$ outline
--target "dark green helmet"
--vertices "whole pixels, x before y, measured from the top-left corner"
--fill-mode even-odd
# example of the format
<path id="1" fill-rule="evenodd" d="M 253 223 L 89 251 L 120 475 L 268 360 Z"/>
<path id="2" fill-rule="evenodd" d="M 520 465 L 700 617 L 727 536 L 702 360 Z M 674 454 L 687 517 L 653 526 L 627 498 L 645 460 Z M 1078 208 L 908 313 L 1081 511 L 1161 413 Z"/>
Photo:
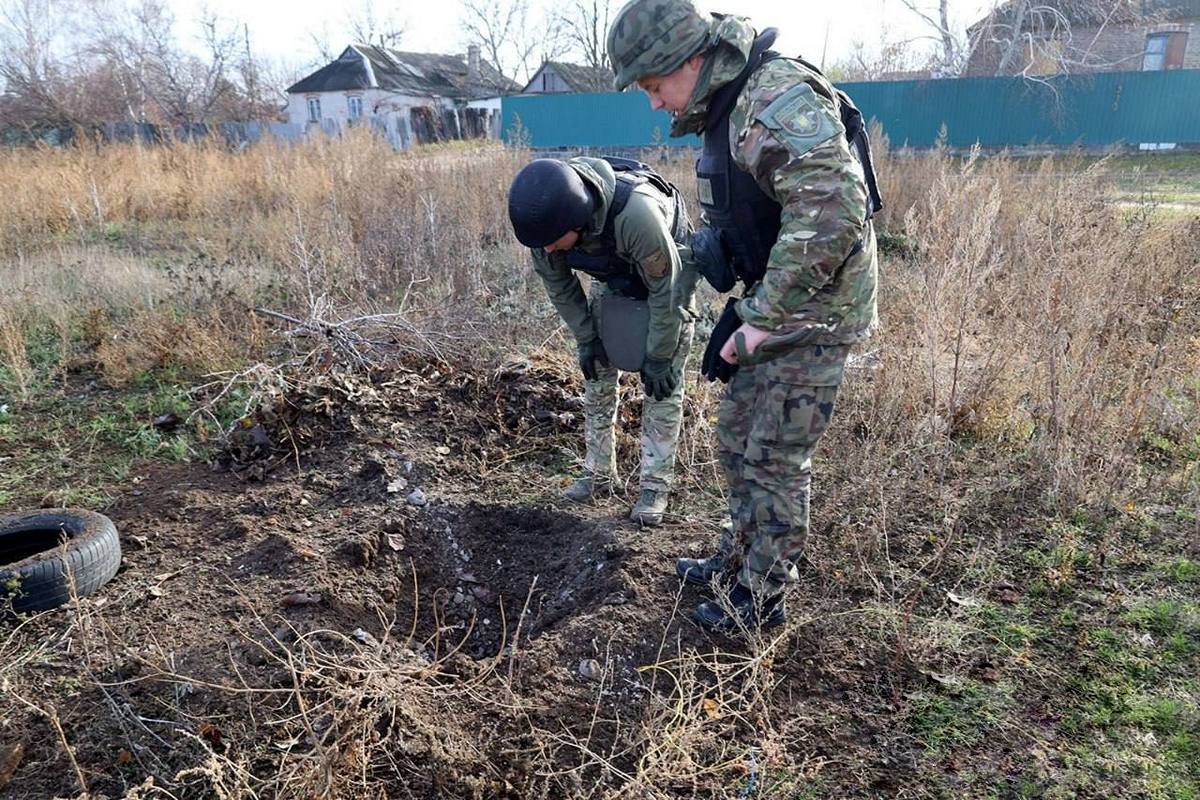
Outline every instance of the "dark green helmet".
<path id="1" fill-rule="evenodd" d="M 517 239 L 526 247 L 541 248 L 554 242 L 570 231 L 588 227 L 595 209 L 595 201 L 578 173 L 564 162 L 552 159 L 537 159 L 522 168 L 513 180 L 508 197 L 509 216 Z"/>
<path id="2" fill-rule="evenodd" d="M 615 76 L 614 85 L 620 91 L 644 77 L 670 74 L 683 65 L 689 58 L 702 50 L 709 40 L 710 26 L 708 18 L 700 13 L 690 0 L 631 0 L 619 11 L 608 32 L 607 51 Z"/>

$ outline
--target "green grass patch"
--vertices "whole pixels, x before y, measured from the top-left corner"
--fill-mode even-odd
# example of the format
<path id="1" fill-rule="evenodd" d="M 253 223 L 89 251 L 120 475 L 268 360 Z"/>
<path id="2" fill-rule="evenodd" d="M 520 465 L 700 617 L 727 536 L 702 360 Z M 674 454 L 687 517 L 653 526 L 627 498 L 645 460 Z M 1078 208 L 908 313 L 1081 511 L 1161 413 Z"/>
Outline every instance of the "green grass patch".
<path id="1" fill-rule="evenodd" d="M 1124 620 L 1137 629 L 1147 631 L 1160 636 L 1166 636 L 1181 630 L 1186 618 L 1186 606 L 1179 601 L 1167 599 L 1143 602 L 1124 614 Z"/>
<path id="2" fill-rule="evenodd" d="M 1186 584 L 1200 582 L 1200 564 L 1187 558 L 1181 558 L 1166 566 L 1164 571 L 1169 578 L 1176 582 Z"/>
<path id="3" fill-rule="evenodd" d="M 954 690 L 917 692 L 911 699 L 912 703 L 907 718 L 910 731 L 925 747 L 932 756 L 939 757 L 978 745 L 999 726 L 1013 706 L 1010 687 L 1006 683 L 986 684 L 967 680 Z"/>
<path id="4" fill-rule="evenodd" d="M 187 393 L 189 378 L 171 369 L 142 374 L 123 390 L 86 389 L 78 393 L 63 391 L 38 393 L 28 404 L 10 404 L 8 413 L 0 423 L 0 436 L 6 441 L 8 458 L 0 472 L 0 510 L 44 504 L 96 506 L 107 502 L 115 486 L 125 481 L 139 462 L 184 462 L 203 456 L 212 443 L 199 426 L 182 424 L 171 432 L 154 427 L 155 418 L 170 413 L 184 421 L 194 405 Z M 232 418 L 237 397 L 221 413 Z"/>

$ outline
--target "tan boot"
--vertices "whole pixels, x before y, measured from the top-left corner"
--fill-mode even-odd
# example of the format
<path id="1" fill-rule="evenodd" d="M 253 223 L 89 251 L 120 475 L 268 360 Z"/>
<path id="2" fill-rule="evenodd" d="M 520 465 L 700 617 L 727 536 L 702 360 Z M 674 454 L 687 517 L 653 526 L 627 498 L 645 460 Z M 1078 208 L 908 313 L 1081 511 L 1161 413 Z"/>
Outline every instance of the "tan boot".
<path id="1" fill-rule="evenodd" d="M 577 480 L 562 492 L 562 497 L 566 500 L 580 504 L 593 502 L 601 497 L 611 495 L 613 482 L 609 476 L 587 474 Z"/>
<path id="2" fill-rule="evenodd" d="M 668 504 L 669 492 L 665 490 L 643 489 L 638 502 L 633 507 L 629 516 L 630 520 L 647 527 L 655 527 L 661 524 Z"/>

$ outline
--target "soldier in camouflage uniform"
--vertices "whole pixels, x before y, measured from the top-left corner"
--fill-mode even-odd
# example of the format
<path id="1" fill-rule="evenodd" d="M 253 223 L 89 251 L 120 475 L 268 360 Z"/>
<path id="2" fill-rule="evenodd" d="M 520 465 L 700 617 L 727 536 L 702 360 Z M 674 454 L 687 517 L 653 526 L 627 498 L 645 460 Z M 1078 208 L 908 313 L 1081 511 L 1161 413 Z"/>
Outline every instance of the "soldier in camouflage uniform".
<path id="1" fill-rule="evenodd" d="M 731 530 L 722 536 L 717 554 L 707 559 L 679 559 L 676 572 L 691 583 L 717 583 L 729 595 L 700 605 L 693 616 L 704 626 L 724 631 L 775 624 L 783 620 L 783 590 L 798 578 L 797 563 L 808 537 L 811 460 L 818 441 L 830 423 L 850 346 L 866 338 L 876 323 L 876 244 L 870 216 L 880 205 L 858 109 L 809 64 L 768 51 L 775 32 L 757 33 L 743 17 L 700 14 L 688 0 L 633 0 L 621 9 L 608 32 L 608 51 L 620 90 L 635 82 L 649 95 L 652 107 L 673 113 L 672 136 L 702 133 L 705 148 L 697 166 L 698 189 L 706 223 L 694 241 L 695 264 L 720 291 L 731 289 L 737 277 L 746 285 L 743 298 L 729 303 L 704 356 L 704 374 L 729 382 L 717 419 L 720 455 L 727 478 Z"/>
<path id="2" fill-rule="evenodd" d="M 661 523 L 673 481 L 675 452 L 681 426 L 684 385 L 683 370 L 694 334 L 694 277 L 686 286 L 681 280 L 681 249 L 692 234 L 685 203 L 675 188 L 656 175 L 621 186 L 638 172 L 614 171 L 613 163 L 630 170 L 633 163 L 621 159 L 575 158 L 567 162 L 539 158 L 520 171 L 510 191 L 509 210 L 518 239 L 531 248 L 532 262 L 559 314 L 575 337 L 585 381 L 585 474 L 564 492 L 565 499 L 584 503 L 611 491 L 616 478 L 614 435 L 618 396 L 618 370 L 609 364 L 599 325 L 603 305 L 619 294 L 648 301 L 649 322 L 641 371 L 645 392 L 642 410 L 640 496 L 630 513 L 631 520 L 650 527 Z M 590 294 L 586 298 L 577 270 L 593 276 Z"/>

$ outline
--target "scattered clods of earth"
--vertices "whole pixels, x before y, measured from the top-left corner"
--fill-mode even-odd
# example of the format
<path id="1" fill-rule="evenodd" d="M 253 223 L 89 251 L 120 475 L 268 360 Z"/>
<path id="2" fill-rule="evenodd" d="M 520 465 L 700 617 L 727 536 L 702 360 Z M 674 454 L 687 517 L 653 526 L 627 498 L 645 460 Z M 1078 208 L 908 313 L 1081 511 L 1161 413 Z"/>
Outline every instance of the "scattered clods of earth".
<path id="1" fill-rule="evenodd" d="M 123 567 L 101 596 L 25 624 L 0 640 L 0 675 L 46 714 L 0 695 L 0 800 L 80 795 L 79 773 L 92 796 L 127 797 L 149 780 L 179 796 L 498 798 L 503 800 L 626 796 L 633 786 L 654 786 L 653 797 L 843 797 L 904 795 L 976 796 L 983 780 L 1016 797 L 1020 787 L 1072 778 L 1061 755 L 1089 712 L 1113 729 L 1125 723 L 1103 704 L 1114 698 L 1154 722 L 1168 747 L 1187 754 L 1195 728 L 1189 705 L 1137 695 L 1150 669 L 1185 687 L 1200 648 L 1192 607 L 1159 600 L 1143 608 L 1104 588 L 1119 577 L 1077 557 L 1057 561 L 1041 531 L 1003 531 L 1005 547 L 1021 548 L 1018 568 L 998 557 L 981 576 L 970 572 L 977 549 L 935 551 L 928 497 L 892 514 L 886 551 L 863 550 L 849 532 L 877 508 L 855 505 L 852 518 L 813 517 L 819 543 L 789 605 L 796 617 L 768 642 L 710 638 L 686 619 L 705 592 L 674 579 L 673 557 L 706 554 L 717 530 L 685 519 L 648 532 L 624 521 L 625 497 L 600 506 L 557 508 L 563 435 L 580 436 L 569 379 L 533 362 L 481 376 L 426 370 L 362 379 L 327 374 L 278 409 L 259 412 L 216 471 L 195 463 L 158 467 L 107 509 L 128 544 Z M 996 492 L 996 506 L 964 504 L 963 530 L 990 532 L 1009 498 Z M 1178 585 L 1193 588 L 1200 570 L 1163 534 Z M 1074 601 L 1046 579 L 1085 575 Z M 933 556 L 948 577 L 941 586 L 921 588 Z M 1138 681 L 1119 684 L 1104 670 L 1118 660 Z M 836 483 L 837 463 L 824 463 L 822 492 Z M 635 441 L 635 420 L 621 420 L 622 437 Z M 1144 736 L 1125 743 L 1154 756 Z M 1021 572 L 1045 562 L 1044 575 Z"/>

